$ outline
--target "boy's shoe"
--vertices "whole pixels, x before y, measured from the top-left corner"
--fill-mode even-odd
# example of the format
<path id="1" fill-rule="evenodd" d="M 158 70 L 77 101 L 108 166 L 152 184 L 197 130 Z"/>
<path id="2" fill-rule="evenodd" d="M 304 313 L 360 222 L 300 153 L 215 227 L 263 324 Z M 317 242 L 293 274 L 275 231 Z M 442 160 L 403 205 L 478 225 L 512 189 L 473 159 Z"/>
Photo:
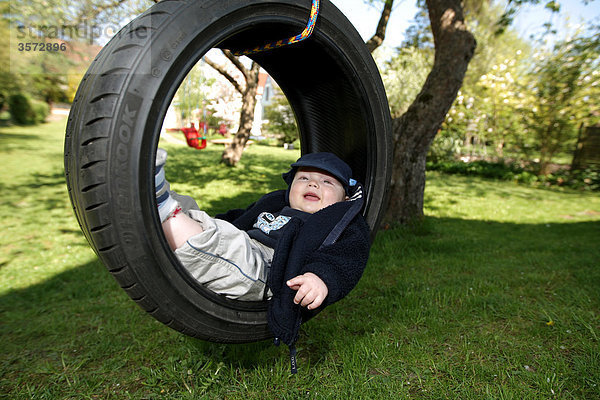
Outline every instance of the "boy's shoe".
<path id="1" fill-rule="evenodd" d="M 157 151 L 155 167 L 155 187 L 157 204 L 161 223 L 168 219 L 175 211 L 177 209 L 178 205 L 177 201 L 171 196 L 169 190 L 170 186 L 167 180 L 166 180 L 164 167 L 167 159 L 167 154 L 166 150 L 159 148 Z"/>

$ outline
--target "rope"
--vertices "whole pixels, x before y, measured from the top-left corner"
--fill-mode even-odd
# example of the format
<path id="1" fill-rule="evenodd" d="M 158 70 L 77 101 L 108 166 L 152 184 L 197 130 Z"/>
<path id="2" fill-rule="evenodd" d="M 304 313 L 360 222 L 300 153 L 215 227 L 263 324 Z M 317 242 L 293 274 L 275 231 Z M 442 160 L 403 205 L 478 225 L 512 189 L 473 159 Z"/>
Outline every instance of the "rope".
<path id="1" fill-rule="evenodd" d="M 310 37 L 314 30 L 318 15 L 319 12 L 320 0 L 313 0 L 311 10 L 310 17 L 304 30 L 298 35 L 285 39 L 277 40 L 279 41 L 270 42 L 262 46 L 258 46 L 252 49 L 232 53 L 237 56 L 256 54 L 257 53 L 282 47 L 302 41 Z"/>

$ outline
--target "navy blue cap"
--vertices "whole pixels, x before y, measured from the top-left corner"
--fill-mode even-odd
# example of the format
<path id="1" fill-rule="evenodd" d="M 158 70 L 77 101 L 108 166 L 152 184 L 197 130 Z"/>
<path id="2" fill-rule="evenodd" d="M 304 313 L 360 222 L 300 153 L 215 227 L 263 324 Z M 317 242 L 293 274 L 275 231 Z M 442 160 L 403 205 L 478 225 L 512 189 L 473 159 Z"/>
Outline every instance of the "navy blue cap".
<path id="1" fill-rule="evenodd" d="M 308 153 L 299 158 L 295 163 L 291 164 L 291 170 L 282 175 L 287 184 L 291 185 L 296 172 L 301 167 L 310 167 L 319 169 L 327 172 L 333 175 L 343 186 L 347 193 L 349 192 L 349 188 L 355 186 L 357 182 L 352 177 L 352 170 L 344 161 L 332 153 L 326 152 L 320 152 L 316 153 Z"/>

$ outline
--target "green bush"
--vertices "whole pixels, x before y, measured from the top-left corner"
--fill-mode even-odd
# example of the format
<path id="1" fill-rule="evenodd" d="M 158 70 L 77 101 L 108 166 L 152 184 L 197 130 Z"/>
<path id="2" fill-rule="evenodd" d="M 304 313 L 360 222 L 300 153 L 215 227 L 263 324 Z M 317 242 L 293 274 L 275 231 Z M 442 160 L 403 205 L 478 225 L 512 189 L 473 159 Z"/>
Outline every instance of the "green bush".
<path id="1" fill-rule="evenodd" d="M 555 185 L 569 187 L 582 190 L 600 191 L 600 170 L 595 170 L 590 168 L 585 170 L 569 170 L 563 169 L 555 171 L 554 173 L 539 177 L 541 182 L 545 183 L 547 185 Z"/>
<path id="2" fill-rule="evenodd" d="M 454 174 L 471 175 L 494 179 L 508 180 L 512 180 L 524 172 L 523 168 L 515 164 L 506 164 L 502 162 L 490 162 L 481 160 L 470 162 L 452 161 L 430 162 L 427 163 L 427 170 L 436 170 L 447 173 Z"/>
<path id="3" fill-rule="evenodd" d="M 299 139 L 299 132 L 296 123 L 295 117 L 293 111 L 286 98 L 282 94 L 275 97 L 271 104 L 265 107 L 265 117 L 270 121 L 265 127 L 266 134 L 267 133 L 278 136 L 280 139 L 281 144 L 288 143 L 293 143 Z"/>
<path id="4" fill-rule="evenodd" d="M 8 102 L 11 118 L 16 124 L 23 125 L 33 125 L 44 122 L 50 111 L 47 103 L 40 101 L 31 99 L 27 96 L 21 93 L 10 95 Z"/>
<path id="5" fill-rule="evenodd" d="M 19 93 L 9 96 L 8 103 L 10 112 L 12 120 L 16 123 L 22 125 L 28 125 L 33 124 L 35 117 L 29 98 L 26 95 Z"/>
<path id="6" fill-rule="evenodd" d="M 35 123 L 41 123 L 45 122 L 45 121 L 48 116 L 50 112 L 50 107 L 47 102 L 36 100 L 32 100 L 31 103 L 34 112 L 35 118 Z"/>
<path id="7" fill-rule="evenodd" d="M 480 160 L 471 162 L 452 161 L 430 162 L 427 163 L 427 170 L 434 171 L 438 171 L 449 174 L 456 174 L 481 177 L 500 180 L 509 180 L 531 185 L 536 184 L 540 184 L 548 186 L 560 186 L 583 190 L 600 191 L 600 171 L 589 169 L 582 171 L 571 171 L 567 169 L 559 170 L 551 174 L 539 176 L 534 171 L 535 165 L 527 169 L 515 164 L 509 164 L 502 162 L 491 162 Z"/>

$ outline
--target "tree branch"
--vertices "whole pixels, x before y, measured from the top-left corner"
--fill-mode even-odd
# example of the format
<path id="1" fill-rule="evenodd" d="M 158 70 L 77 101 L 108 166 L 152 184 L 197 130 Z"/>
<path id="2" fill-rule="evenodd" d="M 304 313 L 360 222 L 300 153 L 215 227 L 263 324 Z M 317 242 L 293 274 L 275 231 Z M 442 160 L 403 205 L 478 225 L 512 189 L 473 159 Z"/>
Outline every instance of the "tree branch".
<path id="1" fill-rule="evenodd" d="M 435 48 L 434 64 L 419 94 L 409 108 L 404 118 L 416 118 L 427 123 L 421 123 L 421 134 L 415 137 L 416 141 L 413 145 L 420 151 L 426 152 L 451 106 L 462 84 L 469 62 L 474 54 L 476 43 L 474 36 L 467 29 L 460 0 L 426 0 L 430 18 Z"/>
<path id="2" fill-rule="evenodd" d="M 127 0 L 116 0 L 110 4 L 102 5 L 103 6 L 97 5 L 93 5 L 94 8 L 91 12 L 87 10 L 83 9 L 80 14 L 75 17 L 74 21 L 70 24 L 75 25 L 79 25 L 87 21 L 94 21 L 102 12 L 115 9 L 121 6 L 122 4 L 127 2 Z"/>
<path id="3" fill-rule="evenodd" d="M 386 0 L 375 34 L 366 42 L 366 46 L 371 53 L 382 44 L 384 40 L 388 21 L 391 13 L 394 0 Z"/>
<path id="4" fill-rule="evenodd" d="M 430 18 L 435 48 L 434 64 L 421 92 L 414 103 L 423 103 L 424 108 L 429 114 L 430 120 L 438 124 L 442 123 L 447 112 L 450 108 L 462 84 L 469 62 L 475 53 L 476 41 L 472 33 L 468 31 L 464 18 L 463 9 L 460 0 L 426 0 Z M 429 130 L 430 141 L 436 135 L 437 128 Z"/>
<path id="5" fill-rule="evenodd" d="M 102 12 L 106 10 L 116 8 L 128 1 L 126 0 L 117 0 L 112 3 L 100 6 L 101 5 L 96 5 L 96 9 L 94 14 L 97 16 L 98 15 Z"/>
<path id="6" fill-rule="evenodd" d="M 249 72 L 246 67 L 242 64 L 238 57 L 234 55 L 233 54 L 230 50 L 224 49 L 222 51 L 225 56 L 230 60 L 243 75 L 245 80 L 248 81 L 250 77 L 249 76 Z"/>
<path id="7" fill-rule="evenodd" d="M 224 67 L 214 62 L 207 57 L 205 56 L 203 59 L 206 63 L 217 71 L 229 81 L 239 93 L 243 94 L 244 90 L 240 84 L 236 81 L 232 75 L 228 73 Z"/>

